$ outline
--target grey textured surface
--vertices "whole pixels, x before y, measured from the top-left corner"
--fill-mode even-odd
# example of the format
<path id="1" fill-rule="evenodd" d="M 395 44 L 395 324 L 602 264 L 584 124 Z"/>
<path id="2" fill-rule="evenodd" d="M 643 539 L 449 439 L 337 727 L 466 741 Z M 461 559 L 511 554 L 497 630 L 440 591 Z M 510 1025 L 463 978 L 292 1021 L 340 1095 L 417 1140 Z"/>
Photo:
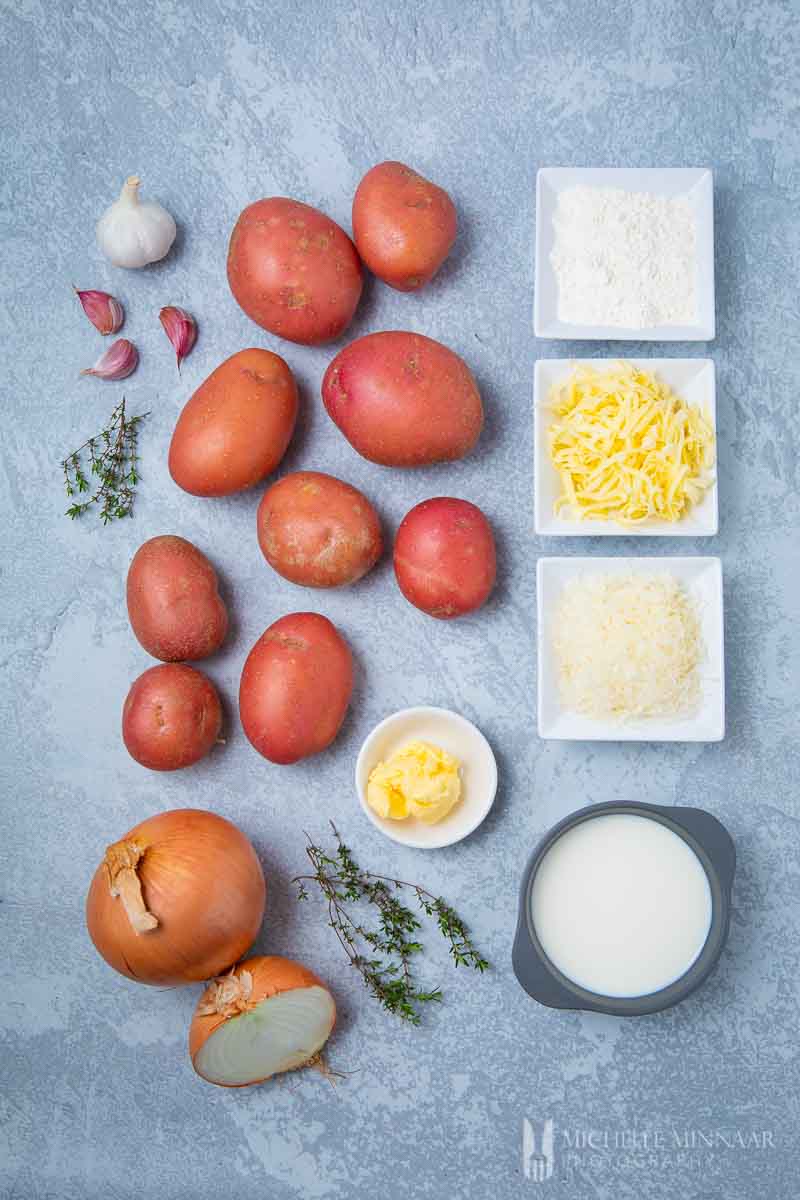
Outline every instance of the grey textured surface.
<path id="1" fill-rule="evenodd" d="M 0 176 L 3 304 L 2 567 L 2 1067 L 0 1195 L 17 1200 L 164 1197 L 518 1196 L 783 1200 L 796 1192 L 798 1107 L 798 653 L 797 270 L 800 257 L 797 3 L 772 0 L 600 5 L 594 3 L 258 4 L 258 0 L 132 3 L 3 0 Z M 542 744 L 535 735 L 534 570 L 537 554 L 596 552 L 598 542 L 537 542 L 532 535 L 531 381 L 534 356 L 565 352 L 565 344 L 536 343 L 531 333 L 533 184 L 538 165 L 711 165 L 716 173 L 719 432 L 720 537 L 697 543 L 602 542 L 602 553 L 720 553 L 727 597 L 728 737 L 718 746 Z M 223 276 L 227 236 L 241 206 L 262 195 L 287 194 L 320 206 L 349 228 L 349 203 L 362 172 L 386 156 L 408 161 L 452 191 L 463 224 L 457 247 L 435 286 L 412 298 L 370 282 L 351 334 L 405 326 L 444 340 L 467 358 L 485 391 L 489 425 L 474 456 L 446 469 L 393 474 L 360 460 L 323 413 L 317 387 L 332 350 L 284 346 L 249 323 L 231 299 Z M 334 1091 L 314 1073 L 239 1093 L 210 1088 L 192 1075 L 185 1036 L 197 989 L 157 992 L 118 979 L 95 955 L 83 927 L 84 890 L 105 844 L 148 814 L 191 803 L 231 816 L 254 838 L 270 878 L 269 914 L 258 947 L 297 955 L 331 981 L 342 1015 L 329 1055 L 350 1076 Z M 706 806 L 725 821 L 740 851 L 730 946 L 715 977 L 679 1010 L 635 1021 L 556 1013 L 537 1007 L 516 985 L 509 963 L 518 878 L 533 841 L 557 818 L 586 802 L 617 797 Z M 207 502 L 180 493 L 166 473 L 166 444 L 181 402 L 223 357 L 250 343 L 280 351 L 303 382 L 302 423 L 286 462 L 340 473 L 376 499 L 390 531 L 413 503 L 432 494 L 458 494 L 481 504 L 497 527 L 502 571 L 495 599 L 481 614 L 447 625 L 426 619 L 401 600 L 387 563 L 346 594 L 307 594 L 274 576 L 258 554 L 253 523 L 258 494 Z M 229 743 L 197 768 L 167 776 L 149 774 L 126 756 L 119 735 L 119 713 L 129 682 L 151 663 L 128 629 L 122 596 L 127 565 L 140 541 L 162 531 L 186 535 L 219 566 L 234 618 L 233 636 L 207 668 L 227 699 Z M 383 1014 L 348 971 L 318 902 L 298 909 L 288 879 L 304 865 L 304 828 L 321 837 L 331 815 L 365 863 L 428 883 L 460 907 L 495 967 L 485 979 L 453 973 L 437 950 L 425 975 L 446 988 L 445 1004 L 416 1031 Z M 455 707 L 477 722 L 496 747 L 503 782 L 491 819 L 463 845 L 426 855 L 387 842 L 358 812 L 351 775 L 362 736 L 389 710 L 424 701 Z M 342 626 L 358 655 L 358 685 L 347 725 L 331 752 L 293 768 L 270 767 L 248 747 L 233 705 L 241 663 L 254 638 L 277 616 L 302 607 L 323 611 Z M 141 438 L 143 480 L 135 520 L 107 528 L 65 520 L 57 458 L 96 428 L 123 389 L 135 410 L 152 409 Z M 128 273 L 107 267 L 93 245 L 94 220 L 131 170 L 174 212 L 181 230 L 175 251 L 159 268 Z M 77 379 L 102 345 L 69 291 L 71 282 L 120 294 L 143 361 L 124 386 Z M 156 314 L 163 303 L 183 304 L 199 315 L 200 339 L 179 383 Z M 522 1176 L 523 1117 L 556 1121 L 556 1172 L 540 1185 Z M 627 346 L 626 350 L 630 353 L 703 354 L 704 346 Z M 596 1151 L 566 1151 L 561 1138 L 594 1129 Z M 735 1132 L 768 1131 L 759 1149 L 737 1146 Z M 671 1130 L 695 1131 L 694 1149 L 677 1150 Z"/>

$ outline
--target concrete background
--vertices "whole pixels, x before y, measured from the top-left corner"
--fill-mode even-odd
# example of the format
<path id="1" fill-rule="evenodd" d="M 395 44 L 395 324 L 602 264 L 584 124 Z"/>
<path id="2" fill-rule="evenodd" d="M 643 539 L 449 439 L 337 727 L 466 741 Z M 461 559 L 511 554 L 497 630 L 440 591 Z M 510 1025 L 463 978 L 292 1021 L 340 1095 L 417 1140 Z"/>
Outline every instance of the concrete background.
<path id="1" fill-rule="evenodd" d="M 2 1103 L 0 1194 L 9 1200 L 182 1197 L 519 1196 L 784 1200 L 797 1189 L 798 654 L 797 275 L 799 253 L 798 6 L 790 2 L 576 3 L 257 4 L 256 0 L 150 0 L 132 5 L 3 0 L 0 177 L 3 380 L 2 487 Z M 597 352 L 597 345 L 535 342 L 531 330 L 535 170 L 540 165 L 712 165 L 716 174 L 718 336 L 720 536 L 703 542 L 538 541 L 532 535 L 531 375 L 536 355 Z M 354 186 L 368 167 L 388 156 L 408 161 L 452 191 L 462 234 L 436 285 L 412 298 L 371 282 L 348 337 L 383 328 L 413 328 L 448 342 L 473 366 L 485 396 L 489 423 L 475 455 L 451 467 L 395 474 L 361 461 L 323 413 L 317 386 L 333 351 L 283 345 L 251 324 L 229 297 L 224 271 L 227 237 L 240 208 L 259 196 L 284 193 L 320 206 L 347 227 Z M 156 992 L 117 978 L 93 952 L 82 921 L 85 889 L 105 845 L 148 814 L 186 804 L 212 808 L 236 820 L 255 841 L 270 879 L 269 913 L 258 948 L 295 954 L 330 981 L 342 1013 L 329 1058 L 349 1075 L 335 1091 L 313 1072 L 240 1093 L 213 1089 L 193 1076 L 185 1049 L 187 1027 L 198 989 Z M 616 797 L 705 806 L 724 820 L 738 842 L 739 862 L 730 945 L 714 978 L 679 1010 L 634 1022 L 547 1011 L 519 990 L 509 967 L 517 884 L 531 845 L 554 820 L 587 802 Z M 443 626 L 403 603 L 386 562 L 355 590 L 329 595 L 299 591 L 270 572 L 256 548 L 256 492 L 217 502 L 192 499 L 170 483 L 166 444 L 181 404 L 220 360 L 249 343 L 284 353 L 303 386 L 302 422 L 284 467 L 314 466 L 344 476 L 377 500 L 389 531 L 420 498 L 448 492 L 480 503 L 497 527 L 502 572 L 494 601 L 475 617 Z M 535 737 L 534 566 L 539 553 L 721 554 L 727 603 L 728 737 L 719 745 L 547 745 Z M 176 531 L 200 545 L 219 567 L 233 616 L 233 635 L 206 667 L 227 700 L 229 743 L 196 768 L 162 777 L 128 759 L 119 736 L 120 707 L 131 680 L 151 663 L 128 629 L 123 599 L 127 563 L 143 539 Z M 485 978 L 454 972 L 434 942 L 423 974 L 446 998 L 417 1031 L 384 1014 L 347 968 L 319 901 L 298 909 L 288 880 L 304 866 L 304 829 L 321 839 L 332 816 L 364 865 L 418 879 L 454 902 L 495 967 Z M 401 850 L 373 830 L 358 810 L 350 777 L 361 738 L 388 711 L 424 701 L 455 707 L 477 722 L 496 748 L 503 782 L 492 817 L 464 844 L 434 854 Z M 234 697 L 245 652 L 272 619 L 296 608 L 319 609 L 341 625 L 356 651 L 359 683 L 344 731 L 330 753 L 290 769 L 269 766 L 250 749 L 237 723 Z M 97 428 L 124 390 L 133 411 L 153 410 L 141 433 L 142 481 L 134 520 L 109 527 L 65 520 L 58 459 Z M 139 273 L 110 269 L 93 246 L 94 222 L 131 171 L 177 216 L 180 240 L 164 264 Z M 102 348 L 69 288 L 104 287 L 123 298 L 142 366 L 123 386 L 77 378 Z M 156 313 L 163 303 L 182 303 L 199 317 L 200 340 L 179 382 Z M 521 1175 L 523 1117 L 556 1121 L 555 1176 L 537 1185 Z M 704 345 L 626 346 L 627 353 L 703 355 Z M 594 1128 L 597 1151 L 573 1155 L 562 1143 Z M 671 1131 L 695 1131 L 695 1148 L 678 1152 Z M 761 1130 L 760 1149 L 735 1144 Z"/>

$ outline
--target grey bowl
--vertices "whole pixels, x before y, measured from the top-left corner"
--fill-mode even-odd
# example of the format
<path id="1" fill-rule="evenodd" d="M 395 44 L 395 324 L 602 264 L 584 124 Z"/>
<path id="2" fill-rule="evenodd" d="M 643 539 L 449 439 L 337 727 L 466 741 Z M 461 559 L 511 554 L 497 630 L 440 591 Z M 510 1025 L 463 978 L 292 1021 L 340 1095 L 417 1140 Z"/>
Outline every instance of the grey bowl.
<path id="1" fill-rule="evenodd" d="M 541 1004 L 555 1008 L 591 1011 L 623 1016 L 636 1016 L 658 1012 L 673 1006 L 692 994 L 706 979 L 715 967 L 727 939 L 730 916 L 730 899 L 736 859 L 734 843 L 724 826 L 713 816 L 702 809 L 660 806 L 644 803 L 607 802 L 583 808 L 556 824 L 545 836 L 534 851 L 524 872 L 520 893 L 518 921 L 512 955 L 513 969 L 522 987 Z M 544 856 L 556 840 L 569 829 L 595 817 L 610 814 L 630 814 L 648 817 L 661 823 L 684 840 L 696 854 L 707 875 L 712 897 L 712 915 L 709 933 L 701 953 L 686 973 L 667 987 L 647 995 L 628 998 L 609 997 L 586 990 L 562 974 L 546 955 L 536 935 L 531 916 L 530 895 L 535 875 Z"/>

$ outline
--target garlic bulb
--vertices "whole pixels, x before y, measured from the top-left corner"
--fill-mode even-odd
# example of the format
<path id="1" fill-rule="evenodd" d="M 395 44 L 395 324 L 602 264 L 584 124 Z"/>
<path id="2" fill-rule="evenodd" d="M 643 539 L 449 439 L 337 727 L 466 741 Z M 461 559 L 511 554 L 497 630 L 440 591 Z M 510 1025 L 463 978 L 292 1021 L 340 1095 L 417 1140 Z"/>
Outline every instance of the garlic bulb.
<path id="1" fill-rule="evenodd" d="M 160 260 L 166 256 L 176 236 L 176 225 L 171 215 L 156 201 L 140 201 L 139 196 L 140 179 L 134 175 L 126 180 L 119 197 L 103 214 L 97 224 L 96 235 L 99 248 L 114 265 L 129 268 L 139 268 Z"/>

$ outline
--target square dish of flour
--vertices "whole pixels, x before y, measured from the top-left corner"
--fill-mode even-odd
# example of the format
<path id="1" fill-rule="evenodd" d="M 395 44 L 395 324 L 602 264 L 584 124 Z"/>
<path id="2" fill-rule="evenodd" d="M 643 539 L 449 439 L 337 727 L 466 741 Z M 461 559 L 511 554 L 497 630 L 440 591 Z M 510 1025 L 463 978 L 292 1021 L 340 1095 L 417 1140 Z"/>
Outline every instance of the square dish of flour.
<path id="1" fill-rule="evenodd" d="M 713 195 L 712 171 L 701 168 L 545 168 L 537 172 L 534 333 L 541 338 L 584 340 L 712 340 L 715 334 Z"/>

